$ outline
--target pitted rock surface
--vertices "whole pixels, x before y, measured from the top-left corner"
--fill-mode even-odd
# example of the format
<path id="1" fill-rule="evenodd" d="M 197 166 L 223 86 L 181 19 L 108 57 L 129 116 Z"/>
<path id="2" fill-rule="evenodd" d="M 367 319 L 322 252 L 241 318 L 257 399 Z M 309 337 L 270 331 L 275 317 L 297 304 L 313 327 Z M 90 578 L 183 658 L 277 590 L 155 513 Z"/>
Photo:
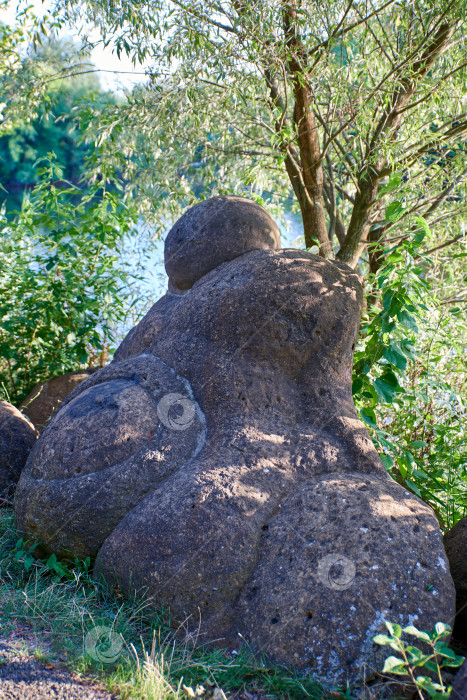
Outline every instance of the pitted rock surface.
<path id="1" fill-rule="evenodd" d="M 0 496 L 7 493 L 17 482 L 21 472 L 26 463 L 29 453 L 37 438 L 37 431 L 27 418 L 16 408 L 11 404 L 5 401 L 0 401 Z"/>
<path id="2" fill-rule="evenodd" d="M 357 413 L 351 396 L 351 370 L 363 296 L 358 275 L 344 264 L 330 262 L 306 252 L 294 250 L 254 250 L 218 265 L 201 277 L 185 295 L 165 295 L 119 347 L 115 362 L 89 379 L 72 394 L 44 432 L 30 458 L 18 489 L 17 521 L 20 528 L 41 537 L 49 551 L 97 555 L 95 569 L 130 593 L 143 591 L 159 606 L 171 609 L 174 621 L 200 629 L 201 639 L 234 648 L 244 639 L 255 649 L 267 652 L 273 660 L 294 664 L 333 684 L 358 677 L 364 663 L 373 669 L 381 663 L 371 639 L 382 629 L 384 619 L 429 629 L 438 620 L 450 620 L 454 609 L 454 591 L 438 525 L 432 510 L 389 478 Z M 97 470 L 99 459 L 93 456 L 94 472 L 79 474 L 80 455 L 72 456 L 69 432 L 82 430 L 71 421 L 74 403 L 91 395 L 90 388 L 121 380 L 133 381 L 143 370 L 159 387 L 157 417 L 171 428 L 154 436 L 151 452 L 145 446 L 116 465 Z M 154 414 L 136 403 L 113 414 L 110 435 L 124 435 L 130 413 L 137 436 Z M 84 417 L 91 454 L 95 455 L 106 442 L 104 413 L 93 434 L 90 415 L 100 415 L 95 396 Z M 178 404 L 179 413 L 168 412 L 163 393 L 184 395 Z M 52 450 L 63 442 L 61 458 L 55 463 Z M 168 367 L 183 385 L 169 382 Z M 199 422 L 189 423 L 195 413 Z"/>
<path id="3" fill-rule="evenodd" d="M 457 672 L 454 678 L 452 685 L 452 689 L 450 697 L 450 700 L 465 700 L 467 697 L 467 663 L 465 660 L 463 664 Z"/>
<path id="4" fill-rule="evenodd" d="M 189 385 L 157 357 L 140 355 L 135 361 L 114 363 L 94 374 L 73 391 L 47 425 L 29 461 L 27 470 L 16 494 L 16 515 L 19 526 L 41 542 L 45 551 L 52 551 L 65 557 L 72 553 L 82 557 L 95 556 L 104 540 L 125 515 L 173 471 L 202 449 L 205 438 L 204 419 L 194 400 L 190 423 L 180 433 L 180 439 L 173 440 L 174 429 L 161 412 L 166 397 L 172 398 L 176 419 L 177 415 L 177 397 L 190 395 Z"/>
<path id="5" fill-rule="evenodd" d="M 39 432 L 42 432 L 47 422 L 63 401 L 74 388 L 92 374 L 96 369 L 89 369 L 79 370 L 55 377 L 40 383 L 35 387 L 21 404 L 20 409 L 29 419 L 34 425 Z"/>
<path id="6" fill-rule="evenodd" d="M 252 201 L 241 197 L 223 196 L 212 198 L 193 206 L 177 221 L 166 237 L 164 254 L 166 270 L 171 283 L 180 290 L 189 290 L 197 280 L 222 263 L 256 249 L 277 249 L 281 248 L 279 231 L 275 222 L 264 208 Z"/>
<path id="7" fill-rule="evenodd" d="M 455 526 L 444 535 L 444 543 L 450 567 L 451 574 L 453 578 L 456 590 L 456 616 L 453 628 L 455 638 L 465 644 L 467 644 L 467 515 L 457 522 Z"/>
<path id="8" fill-rule="evenodd" d="M 172 312 L 181 297 L 175 293 L 168 292 L 155 303 L 139 323 L 130 331 L 116 351 L 114 355 L 114 361 L 131 357 L 147 352 L 148 348 L 165 325 L 169 322 Z"/>

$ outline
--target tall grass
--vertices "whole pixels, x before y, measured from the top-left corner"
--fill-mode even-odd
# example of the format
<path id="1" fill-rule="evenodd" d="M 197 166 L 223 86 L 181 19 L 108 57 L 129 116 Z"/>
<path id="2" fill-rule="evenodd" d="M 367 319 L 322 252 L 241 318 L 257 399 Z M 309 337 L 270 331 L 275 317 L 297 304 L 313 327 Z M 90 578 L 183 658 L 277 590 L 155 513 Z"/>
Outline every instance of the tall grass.
<path id="1" fill-rule="evenodd" d="M 330 689 L 326 690 L 310 677 L 301 677 L 289 669 L 268 664 L 265 659 L 254 658 L 247 650 L 235 654 L 207 646 L 192 638 L 180 643 L 167 615 L 156 611 L 145 602 L 127 599 L 116 589 L 110 589 L 82 566 L 68 569 L 67 576 L 61 575 L 43 560 L 32 561 L 18 541 L 14 528 L 12 509 L 2 508 L 0 512 L 0 634 L 27 638 L 37 657 L 65 665 L 77 672 L 97 679 L 121 698 L 156 700 L 178 700 L 195 697 L 223 699 L 249 697 L 300 700 L 307 698 L 318 700 L 331 697 L 347 697 Z M 96 628 L 106 628 L 119 653 L 113 661 L 104 663 L 93 657 L 86 645 L 89 633 Z"/>

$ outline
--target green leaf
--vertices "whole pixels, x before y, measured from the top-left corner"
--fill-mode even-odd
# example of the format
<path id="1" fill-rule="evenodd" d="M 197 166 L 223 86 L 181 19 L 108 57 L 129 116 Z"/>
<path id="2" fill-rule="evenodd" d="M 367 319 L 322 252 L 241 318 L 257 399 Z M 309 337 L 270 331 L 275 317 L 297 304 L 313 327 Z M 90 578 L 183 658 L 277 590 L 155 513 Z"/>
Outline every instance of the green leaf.
<path id="1" fill-rule="evenodd" d="M 395 343 L 391 343 L 391 345 L 383 350 L 383 355 L 385 359 L 399 369 L 405 370 L 407 366 L 407 361 L 406 357 L 400 348 Z"/>
<path id="2" fill-rule="evenodd" d="M 23 564 L 26 571 L 30 571 L 29 570 L 32 566 L 34 562 L 34 558 L 32 556 L 28 555 L 27 555 L 24 560 Z"/>
<path id="3" fill-rule="evenodd" d="M 429 694 L 432 699 L 436 694 L 443 691 L 443 687 L 438 683 L 434 683 L 430 677 L 426 676 L 417 676 L 416 679 L 417 685 L 424 690 Z"/>
<path id="4" fill-rule="evenodd" d="M 382 187 L 379 192 L 379 195 L 382 196 L 387 193 L 399 189 L 402 182 L 402 175 L 399 173 L 393 173 L 390 177 L 388 183 Z"/>
<path id="5" fill-rule="evenodd" d="M 412 646 L 407 646 L 405 650 L 409 660 L 410 664 L 419 667 L 424 665 L 432 659 L 432 655 L 426 654 L 416 647 Z"/>
<path id="6" fill-rule="evenodd" d="M 392 635 L 398 638 L 398 639 L 401 637 L 402 633 L 402 629 L 399 624 L 390 622 L 389 621 L 385 621 L 385 625 L 390 633 Z"/>
<path id="7" fill-rule="evenodd" d="M 385 218 L 386 222 L 391 223 L 396 223 L 401 217 L 404 212 L 403 206 L 401 202 L 396 200 L 387 207 L 385 211 Z"/>
<path id="8" fill-rule="evenodd" d="M 409 329 L 418 334 L 418 327 L 416 323 L 415 318 L 405 310 L 402 310 L 397 313 L 397 317 L 400 323 Z"/>
<path id="9" fill-rule="evenodd" d="M 382 634 L 379 634 L 374 637 L 373 638 L 373 642 L 380 645 L 388 645 L 392 642 L 392 638 L 386 635 Z"/>
<path id="10" fill-rule="evenodd" d="M 382 670 L 383 673 L 389 673 L 399 675 L 407 675 L 407 670 L 402 659 L 398 658 L 394 656 L 389 656 L 385 661 L 384 666 Z"/>
<path id="11" fill-rule="evenodd" d="M 366 407 L 360 410 L 360 415 L 363 421 L 368 425 L 373 428 L 377 428 L 375 411 L 368 407 Z"/>
<path id="12" fill-rule="evenodd" d="M 374 382 L 374 386 L 380 398 L 383 402 L 392 403 L 394 392 L 393 387 L 387 384 L 383 379 L 379 378 Z"/>
<path id="13" fill-rule="evenodd" d="M 422 498 L 422 495 L 420 490 L 418 486 L 411 480 L 406 478 L 405 482 L 408 487 L 420 498 Z"/>
<path id="14" fill-rule="evenodd" d="M 422 229 L 426 235 L 430 235 L 430 229 L 428 224 L 426 220 L 421 216 L 415 216 L 414 219 L 415 223 L 419 225 Z"/>
<path id="15" fill-rule="evenodd" d="M 449 660 L 445 665 L 449 667 L 450 668 L 454 668 L 459 667 L 464 663 L 465 659 L 465 657 L 460 655 L 455 655 L 453 658 L 449 659 Z"/>
<path id="16" fill-rule="evenodd" d="M 433 630 L 433 634 L 434 634 L 439 637 L 443 636 L 447 636 L 452 633 L 452 628 L 448 625 L 442 622 L 437 622 L 434 627 Z"/>
<path id="17" fill-rule="evenodd" d="M 394 394 L 398 393 L 401 389 L 396 377 L 392 371 L 386 371 L 383 375 L 374 381 L 374 386 L 380 398 L 387 403 L 392 403 Z"/>
<path id="18" fill-rule="evenodd" d="M 360 378 L 358 378 L 352 382 L 352 393 L 353 395 L 358 394 L 358 392 L 362 389 L 363 385 L 363 380 Z"/>
<path id="19" fill-rule="evenodd" d="M 415 360 L 419 357 L 416 349 L 410 341 L 404 338 L 400 343 L 400 348 L 403 353 L 410 359 Z"/>
<path id="20" fill-rule="evenodd" d="M 394 459 L 389 455 L 383 453 L 379 453 L 379 456 L 386 470 L 390 470 L 394 465 Z"/>
<path id="21" fill-rule="evenodd" d="M 46 563 L 46 565 L 49 569 L 53 569 L 55 565 L 57 562 L 57 558 L 55 554 L 51 554 L 48 559 Z"/>
<path id="22" fill-rule="evenodd" d="M 424 663 L 425 670 L 429 671 L 436 675 L 438 674 L 439 668 L 438 664 L 433 660 L 429 660 Z"/>
<path id="23" fill-rule="evenodd" d="M 444 658 L 452 659 L 456 659 L 456 655 L 453 650 L 449 648 L 445 642 L 439 640 L 439 641 L 435 642 L 435 649 L 438 654 Z"/>
<path id="24" fill-rule="evenodd" d="M 382 303 L 383 311 L 388 311 L 392 303 L 393 297 L 394 299 L 395 294 L 394 290 L 388 290 L 383 293 L 382 299 Z"/>
<path id="25" fill-rule="evenodd" d="M 404 256 L 399 252 L 393 252 L 393 253 L 389 255 L 386 259 L 386 264 L 392 264 L 396 263 L 405 262 Z"/>

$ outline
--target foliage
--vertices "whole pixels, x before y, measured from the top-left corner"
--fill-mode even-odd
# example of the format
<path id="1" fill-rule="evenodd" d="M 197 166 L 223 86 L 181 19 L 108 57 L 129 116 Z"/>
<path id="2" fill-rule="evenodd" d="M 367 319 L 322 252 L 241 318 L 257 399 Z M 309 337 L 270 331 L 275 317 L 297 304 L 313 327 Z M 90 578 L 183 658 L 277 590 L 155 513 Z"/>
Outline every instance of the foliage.
<path id="1" fill-rule="evenodd" d="M 27 12 L 16 29 L 0 26 L 0 73 L 5 101 L 0 133 L 1 178 L 38 183 L 10 223 L 3 216 L 0 243 L 0 381 L 6 398 L 18 403 L 38 380 L 92 363 L 103 363 L 136 294 L 128 271 L 126 239 L 136 221 L 131 198 L 155 215 L 161 228 L 196 198 L 221 193 L 237 193 L 302 210 L 306 247 L 316 244 L 318 253 L 359 266 L 367 282 L 368 304 L 356 357 L 354 387 L 357 406 L 391 475 L 434 507 L 443 527 L 450 527 L 467 511 L 467 478 L 465 345 L 467 333 L 460 280 L 465 280 L 466 123 L 462 98 L 466 74 L 463 26 L 466 3 L 421 1 L 375 3 L 374 14 L 363 15 L 363 3 L 265 3 L 259 0 L 208 5 L 195 0 L 62 3 L 62 21 L 82 16 L 100 27 L 103 39 L 137 59 L 153 61 L 147 86 L 135 88 L 125 101 L 106 100 L 80 75 L 87 67 L 53 55 L 53 42 L 37 50 L 45 29 Z M 0 594 L 13 601 L 17 617 L 43 631 L 52 625 L 62 647 L 65 634 L 74 640 L 73 663 L 96 670 L 91 659 L 83 655 L 82 635 L 93 625 L 111 622 L 133 650 L 107 675 L 109 684 L 135 697 L 183 697 L 212 682 L 235 691 L 246 684 L 286 697 L 321 697 L 315 682 L 245 659 L 179 647 L 160 618 L 116 598 L 89 574 L 89 562 L 66 564 L 52 556 L 36 561 L 23 541 L 8 534 L 3 556 Z M 447 626 L 437 626 L 431 634 L 388 624 L 389 634 L 374 640 L 401 653 L 387 662 L 385 671 L 411 676 L 421 697 L 449 697 L 439 670 L 458 658 L 445 645 Z M 66 171 L 50 159 L 42 169 L 35 164 L 52 140 Z M 400 640 L 403 631 L 432 646 L 429 655 Z M 126 204 L 107 184 L 126 177 Z M 75 185 L 84 173 L 85 154 L 90 188 L 85 193 Z M 416 674 L 419 667 L 438 674 L 438 681 Z M 139 634 L 143 639 L 142 652 L 136 651 Z M 24 53 L 28 41 L 37 47 Z M 94 140 L 92 150 L 81 139 Z"/>
<path id="2" fill-rule="evenodd" d="M 116 324 L 123 320 L 130 304 L 132 280 L 126 263 L 120 261 L 125 240 L 136 220 L 131 209 L 123 204 L 118 196 L 95 185 L 88 194 L 71 185 L 65 188 L 55 186 L 57 181 L 63 181 L 63 173 L 51 156 L 39 171 L 40 181 L 30 196 L 24 199 L 22 208 L 10 222 L 3 217 L 0 241 L 0 382 L 9 400 L 17 404 L 38 381 L 93 363 L 104 363 L 111 348 Z"/>
<path id="3" fill-rule="evenodd" d="M 80 53 L 75 45 L 68 41 L 50 39 L 30 53 L 31 68 L 45 83 L 45 89 L 40 102 L 33 113 L 16 120 L 14 125 L 0 133 L 0 183 L 4 190 L 3 197 L 8 209 L 20 206 L 24 190 L 34 186 L 38 179 L 37 163 L 53 150 L 62 169 L 64 178 L 77 186 L 83 178 L 85 173 L 85 161 L 95 147 L 83 139 L 83 134 L 79 128 L 79 119 L 75 113 L 83 100 L 92 97 L 95 107 L 108 102 L 115 104 L 116 100 L 111 94 L 103 93 L 91 65 Z M 58 71 L 61 77 L 64 66 L 69 74 L 67 78 L 51 79 Z M 2 87 L 2 81 L 0 77 L 0 92 Z"/>
<path id="4" fill-rule="evenodd" d="M 74 557 L 72 568 L 64 562 L 58 560 L 54 553 L 49 556 L 42 559 L 33 554 L 39 545 L 38 542 L 25 541 L 24 538 L 19 538 L 16 543 L 15 547 L 14 562 L 20 562 L 27 573 L 33 566 L 40 569 L 44 568 L 49 573 L 57 580 L 64 578 L 69 579 L 74 579 L 76 572 L 80 571 L 84 573 L 88 573 L 91 563 L 89 556 L 84 560 L 80 560 L 76 557 Z"/>
<path id="5" fill-rule="evenodd" d="M 40 45 L 44 37 L 54 32 L 59 25 L 50 14 L 46 13 L 41 20 L 35 14 L 32 6 L 18 3 L 15 25 L 10 26 L 0 22 L 0 136 L 7 133 L 16 127 L 28 122 L 36 116 L 39 107 L 45 100 L 46 85 L 38 74 L 36 61 L 31 58 L 30 52 L 34 53 L 35 48 Z M 0 0 L 0 11 L 6 10 L 10 4 L 9 0 Z"/>
<path id="6" fill-rule="evenodd" d="M 220 193 L 250 193 L 283 204 L 291 200 L 301 211 L 307 248 L 316 242 L 322 256 L 339 258 L 355 266 L 362 255 L 367 262 L 366 245 L 377 240 L 384 243 L 404 227 L 409 216 L 419 214 L 431 220 L 436 238 L 445 242 L 447 230 L 437 224 L 464 211 L 466 168 L 465 137 L 467 126 L 462 98 L 467 68 L 465 60 L 465 3 L 457 0 L 360 3 L 335 0 L 326 3 L 292 0 L 285 2 L 244 1 L 156 0 L 113 2 L 71 0 L 55 4 L 60 21 L 99 29 L 104 43 L 148 65 L 148 84 L 133 91 L 126 102 L 100 113 L 97 141 L 102 144 L 104 157 L 94 162 L 93 172 L 124 172 L 128 186 L 148 209 L 156 209 L 160 216 L 173 218 L 178 207 L 188 204 L 202 191 L 204 196 Z M 386 201 L 397 188 L 401 205 L 384 217 Z"/>
<path id="7" fill-rule="evenodd" d="M 384 646 L 388 646 L 401 656 L 389 656 L 386 660 L 383 669 L 383 673 L 409 677 L 417 690 L 417 694 L 420 700 L 425 700 L 426 695 L 434 700 L 448 700 L 451 694 L 451 690 L 444 681 L 442 675 L 442 669 L 459 667 L 464 662 L 464 657 L 456 655 L 454 651 L 448 647 L 447 642 L 452 629 L 447 625 L 440 622 L 436 623 L 431 633 L 418 630 L 415 626 L 411 625 L 402 629 L 398 624 L 385 622 L 389 635 L 379 634 L 372 639 L 375 643 Z M 412 645 L 408 645 L 402 638 L 403 633 L 416 638 L 428 647 L 428 653 Z M 429 675 L 416 675 L 419 668 L 434 675 L 435 680 Z"/>
<path id="8" fill-rule="evenodd" d="M 437 264 L 431 257 L 420 252 L 429 231 L 425 221 L 419 217 L 413 223 L 411 237 L 386 251 L 384 264 L 370 282 L 371 290 L 377 289 L 381 304 L 369 306 L 362 328 L 362 336 L 355 355 L 353 392 L 361 417 L 369 427 L 384 464 L 393 477 L 435 508 L 442 527 L 449 528 L 465 513 L 467 505 L 467 440 L 464 427 L 467 414 L 465 353 L 467 342 L 467 324 L 460 306 L 441 303 L 447 292 L 447 285 L 440 286 L 438 280 L 429 273 Z"/>
<path id="9" fill-rule="evenodd" d="M 287 202 L 293 190 L 304 217 L 306 245 L 317 243 L 316 251 L 331 256 L 325 237 L 331 240 L 334 254 L 355 264 L 354 234 L 368 243 L 358 266 L 367 279 L 368 307 L 356 356 L 354 390 L 356 402 L 390 474 L 434 507 L 443 527 L 451 527 L 467 507 L 466 438 L 462 425 L 466 414 L 466 375 L 463 363 L 467 333 L 462 311 L 466 300 L 458 281 L 467 277 L 463 212 L 466 192 L 465 118 L 461 98 L 467 70 L 463 54 L 464 7 L 454 2 L 381 3 L 368 16 L 354 3 L 331 2 L 325 9 L 315 3 L 272 5 L 260 2 L 212 4 L 207 14 L 196 1 L 170 3 L 148 0 L 144 3 L 67 3 L 54 14 L 51 26 L 80 17 L 99 27 L 104 42 L 114 42 L 116 50 L 153 63 L 147 85 L 137 88 L 124 100 L 103 105 L 89 94 L 88 74 L 79 57 L 52 41 L 37 45 L 43 34 L 36 25 L 35 46 L 21 63 L 29 95 L 41 95 L 46 116 L 54 100 L 69 99 L 77 112 L 71 123 L 97 143 L 89 159 L 88 175 L 101 183 L 125 174 L 127 193 L 158 211 L 161 227 L 193 198 L 221 192 L 248 193 L 259 200 L 273 190 L 276 202 Z M 290 169 L 295 163 L 306 190 L 306 158 L 312 145 L 302 128 L 312 116 L 319 137 L 318 160 L 323 178 L 321 195 L 326 212 L 327 234 L 320 234 L 316 218 L 311 238 L 305 221 L 307 209 Z M 41 120 L 27 126 L 38 134 L 53 138 L 59 125 Z M 28 140 L 15 141 L 20 131 L 9 130 L 8 153 L 23 152 Z M 70 154 L 79 134 L 62 153 L 70 167 L 65 177 L 73 176 Z M 33 153 L 24 170 L 32 173 Z M 21 360 L 27 373 L 28 353 Z"/>

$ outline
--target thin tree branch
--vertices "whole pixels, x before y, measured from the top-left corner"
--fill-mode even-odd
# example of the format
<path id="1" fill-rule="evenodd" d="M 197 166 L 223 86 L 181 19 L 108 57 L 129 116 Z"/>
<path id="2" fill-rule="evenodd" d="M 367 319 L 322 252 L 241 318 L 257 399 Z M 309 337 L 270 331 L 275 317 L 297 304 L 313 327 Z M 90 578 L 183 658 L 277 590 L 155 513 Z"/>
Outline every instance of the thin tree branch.
<path id="1" fill-rule="evenodd" d="M 322 42 L 309 51 L 308 55 L 311 56 L 320 51 L 327 48 L 331 41 L 341 38 L 351 31 L 379 14 L 397 1 L 398 0 L 387 0 L 381 7 L 343 29 L 336 33 L 335 32 L 326 40 Z"/>
<path id="2" fill-rule="evenodd" d="M 387 81 L 394 75 L 410 64 L 411 61 L 418 55 L 420 51 L 427 42 L 434 30 L 434 28 L 420 43 L 412 53 L 387 73 L 365 99 L 362 107 L 370 101 L 382 88 Z M 354 115 L 345 122 L 336 132 L 332 133 L 330 137 L 323 147 L 323 157 L 330 144 L 334 140 L 349 126 L 355 121 L 359 113 L 357 110 Z M 384 117 L 390 113 L 393 109 L 385 111 L 378 125 L 380 130 L 384 124 Z M 370 144 L 367 149 L 367 161 L 373 149 Z M 452 6 L 453 2 L 442 15 L 443 18 L 447 13 L 448 9 Z M 429 60 L 430 56 L 426 56 L 424 61 Z M 396 97 L 400 90 L 397 90 L 394 94 Z M 418 59 L 415 63 L 414 66 L 422 60 Z M 439 18 L 436 27 L 440 22 L 442 18 Z M 439 35 L 439 29 L 435 36 Z M 432 63 L 436 62 L 433 59 Z M 446 45 L 443 50 L 448 46 Z M 375 114 L 376 117 L 376 109 Z"/>
<path id="3" fill-rule="evenodd" d="M 424 77 L 445 50 L 454 32 L 454 27 L 448 24 L 441 24 L 438 29 L 419 59 L 413 64 L 410 76 L 402 80 L 400 86 L 394 93 L 390 107 L 385 110 L 379 121 L 369 145 L 366 159 L 369 163 L 377 152 L 382 137 L 392 139 L 399 128 L 402 116 L 398 111 L 407 105 L 417 86 L 417 81 Z M 384 168 L 381 158 L 377 157 L 375 166 L 363 169 L 359 177 L 359 186 L 346 238 L 337 255 L 338 258 L 351 264 L 356 264 L 362 247 L 362 241 L 366 241 L 369 231 L 369 213 L 377 198 L 379 182 L 383 176 Z"/>
<path id="4" fill-rule="evenodd" d="M 178 0 L 169 0 L 174 4 L 190 15 L 222 30 L 237 35 L 239 34 L 237 30 L 233 27 L 226 25 L 215 20 L 206 13 L 201 14 L 194 11 L 192 8 L 188 7 L 183 3 Z"/>
<path id="5" fill-rule="evenodd" d="M 462 239 L 466 239 L 465 232 L 457 236 L 452 238 L 445 242 L 418 255 L 414 259 L 418 259 L 426 255 L 430 255 L 430 254 L 438 251 L 456 243 L 457 242 Z"/>
<path id="6" fill-rule="evenodd" d="M 419 159 L 423 155 L 432 149 L 436 148 L 455 137 L 457 137 L 467 132 L 467 118 L 466 120 L 452 127 L 442 135 L 435 139 L 430 140 L 413 153 L 409 154 L 398 162 L 397 167 L 408 167 L 408 165 Z M 389 171 L 385 170 L 383 171 L 388 174 L 392 171 L 392 168 Z"/>

